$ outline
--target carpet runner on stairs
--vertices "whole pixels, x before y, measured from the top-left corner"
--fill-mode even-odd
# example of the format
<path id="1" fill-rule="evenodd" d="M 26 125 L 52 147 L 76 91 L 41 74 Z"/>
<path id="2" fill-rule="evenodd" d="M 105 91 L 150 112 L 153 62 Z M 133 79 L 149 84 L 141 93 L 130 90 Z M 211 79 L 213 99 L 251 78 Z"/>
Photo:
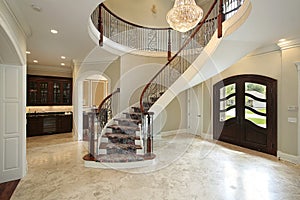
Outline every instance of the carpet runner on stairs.
<path id="1" fill-rule="evenodd" d="M 140 135 L 141 131 L 141 120 L 142 115 L 141 111 L 139 107 L 132 107 L 130 111 L 123 113 L 124 117 L 114 119 L 114 124 L 107 126 L 105 134 L 103 134 L 101 139 L 101 143 L 99 147 L 99 155 L 95 156 L 95 161 L 100 162 L 106 162 L 110 163 L 117 162 L 133 162 L 147 160 L 152 159 L 156 156 L 152 155 L 146 155 L 144 152 L 142 139 Z M 150 104 L 147 106 L 150 107 Z"/>

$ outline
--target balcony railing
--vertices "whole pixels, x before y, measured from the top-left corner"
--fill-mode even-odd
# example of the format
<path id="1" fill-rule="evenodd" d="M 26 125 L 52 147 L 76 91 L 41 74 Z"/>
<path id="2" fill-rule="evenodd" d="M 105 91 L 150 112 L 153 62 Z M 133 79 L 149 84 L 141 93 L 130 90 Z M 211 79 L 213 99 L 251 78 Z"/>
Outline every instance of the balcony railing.
<path id="1" fill-rule="evenodd" d="M 210 40 L 214 33 L 218 30 L 218 37 L 222 37 L 222 22 L 232 16 L 245 0 L 213 0 L 209 10 L 199 24 L 192 30 L 185 33 L 181 33 L 168 28 L 148 28 L 133 24 L 122 19 L 111 12 L 102 4 L 95 10 L 92 16 L 92 20 L 94 24 L 98 29 L 100 33 L 100 37 L 99 44 L 102 45 L 104 36 L 115 42 L 133 49 L 144 51 L 167 52 L 168 57 L 168 61 L 145 86 L 140 97 L 140 109 L 143 113 L 142 126 L 143 135 L 147 138 L 147 153 L 151 153 L 153 148 L 152 143 L 153 131 L 152 127 L 153 117 L 153 113 L 147 112 L 155 102 L 186 70 L 200 54 L 202 50 Z"/>

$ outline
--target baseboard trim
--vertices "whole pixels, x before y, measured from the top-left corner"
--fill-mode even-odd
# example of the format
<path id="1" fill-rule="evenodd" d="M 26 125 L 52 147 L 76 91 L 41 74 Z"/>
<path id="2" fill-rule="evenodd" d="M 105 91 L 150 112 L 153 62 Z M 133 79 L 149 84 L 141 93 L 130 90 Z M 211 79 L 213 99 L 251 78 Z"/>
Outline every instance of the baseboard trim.
<path id="1" fill-rule="evenodd" d="M 201 132 L 200 137 L 207 140 L 212 140 L 213 138 L 213 134 L 207 133 L 202 133 Z"/>
<path id="2" fill-rule="evenodd" d="M 180 134 L 187 133 L 187 129 L 179 129 L 177 130 L 165 131 L 160 133 L 160 136 L 163 137 L 175 135 Z"/>
<path id="3" fill-rule="evenodd" d="M 299 165 L 300 163 L 300 156 L 297 156 L 281 152 L 282 151 L 277 151 L 277 158 L 280 160 L 287 161 L 291 163 Z"/>

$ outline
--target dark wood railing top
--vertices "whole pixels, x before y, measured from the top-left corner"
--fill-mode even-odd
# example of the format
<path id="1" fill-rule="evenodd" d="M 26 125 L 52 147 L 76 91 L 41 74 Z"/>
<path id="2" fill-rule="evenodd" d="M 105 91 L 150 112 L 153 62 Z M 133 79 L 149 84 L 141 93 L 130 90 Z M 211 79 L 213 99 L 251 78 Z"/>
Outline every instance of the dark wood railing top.
<path id="1" fill-rule="evenodd" d="M 178 51 L 177 53 L 172 56 L 169 60 L 155 75 L 148 83 L 143 90 L 141 95 L 140 98 L 140 106 L 142 113 L 144 113 L 143 98 L 146 91 L 150 85 L 159 74 L 179 55 L 183 50 L 192 40 L 203 25 L 207 20 L 207 19 L 217 3 L 218 0 L 214 0 L 213 4 L 212 5 L 209 10 L 204 17 L 193 31 L 190 36 L 186 40 L 182 46 Z"/>
<path id="2" fill-rule="evenodd" d="M 100 111 L 102 107 L 108 99 L 109 99 L 115 94 L 120 92 L 120 88 L 117 88 L 117 90 L 113 92 L 104 99 L 103 99 L 98 108 L 97 112 L 100 113 Z"/>

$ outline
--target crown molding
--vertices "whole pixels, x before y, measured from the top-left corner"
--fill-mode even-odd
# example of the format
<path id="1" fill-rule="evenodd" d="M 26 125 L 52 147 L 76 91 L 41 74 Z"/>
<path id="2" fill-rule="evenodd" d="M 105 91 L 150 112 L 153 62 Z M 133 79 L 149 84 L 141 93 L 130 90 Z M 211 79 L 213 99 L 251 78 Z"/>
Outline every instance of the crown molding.
<path id="1" fill-rule="evenodd" d="M 282 49 L 281 50 L 289 49 L 290 48 L 299 47 L 300 45 L 300 38 L 296 38 L 294 39 L 287 39 L 287 40 L 282 42 L 278 42 L 278 46 Z"/>
<path id="2" fill-rule="evenodd" d="M 32 34 L 31 30 L 29 26 L 26 22 L 24 17 L 21 11 L 17 5 L 16 5 L 15 1 L 9 0 L 3 0 L 4 4 L 6 5 L 7 9 L 14 20 L 20 29 L 27 38 L 31 36 Z"/>

